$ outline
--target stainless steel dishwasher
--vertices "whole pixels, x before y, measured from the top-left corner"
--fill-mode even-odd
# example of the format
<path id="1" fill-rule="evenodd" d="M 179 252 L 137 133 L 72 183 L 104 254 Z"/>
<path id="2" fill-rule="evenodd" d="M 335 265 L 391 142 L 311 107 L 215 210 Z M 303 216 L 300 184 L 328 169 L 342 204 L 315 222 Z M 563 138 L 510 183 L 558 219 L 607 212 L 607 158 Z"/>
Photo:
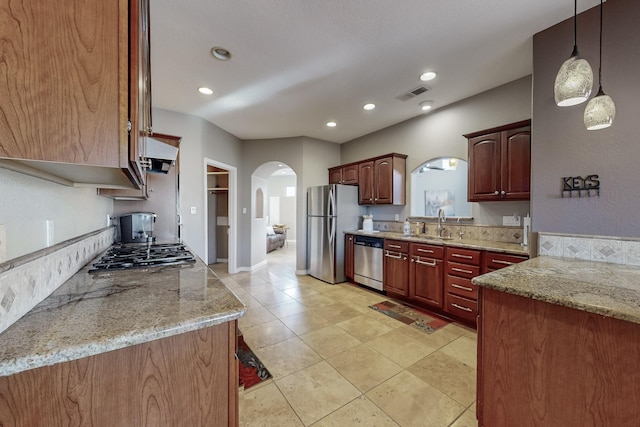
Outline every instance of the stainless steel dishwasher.
<path id="1" fill-rule="evenodd" d="M 375 237 L 356 235 L 354 239 L 354 281 L 365 286 L 379 291 L 383 291 L 383 247 L 384 239 Z"/>

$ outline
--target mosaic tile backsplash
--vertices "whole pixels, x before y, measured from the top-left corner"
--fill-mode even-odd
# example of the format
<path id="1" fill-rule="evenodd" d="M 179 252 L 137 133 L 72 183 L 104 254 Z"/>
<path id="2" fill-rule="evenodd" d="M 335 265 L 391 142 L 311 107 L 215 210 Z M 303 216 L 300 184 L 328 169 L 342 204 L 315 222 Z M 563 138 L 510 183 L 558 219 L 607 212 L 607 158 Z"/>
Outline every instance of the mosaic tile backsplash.
<path id="1" fill-rule="evenodd" d="M 616 237 L 583 236 L 577 235 L 568 235 L 544 233 L 539 233 L 538 248 L 538 252 L 539 256 L 551 256 L 567 258 L 628 265 L 640 266 L 640 239 Z"/>
<path id="2" fill-rule="evenodd" d="M 9 261 L 0 265 L 0 309 L 0 332 L 4 331 L 49 295 L 95 257 L 113 244 L 113 228 L 107 228 L 98 232 L 90 233 L 85 236 L 67 241 L 24 257 L 34 258 L 22 263 L 20 259 Z"/>

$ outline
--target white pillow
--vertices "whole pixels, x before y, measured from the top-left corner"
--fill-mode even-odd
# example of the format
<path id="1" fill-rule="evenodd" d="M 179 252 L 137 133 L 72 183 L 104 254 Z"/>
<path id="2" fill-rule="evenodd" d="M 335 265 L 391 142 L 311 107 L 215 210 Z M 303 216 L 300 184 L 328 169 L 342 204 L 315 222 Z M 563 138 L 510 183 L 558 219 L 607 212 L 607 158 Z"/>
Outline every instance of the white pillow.
<path id="1" fill-rule="evenodd" d="M 272 226 L 271 225 L 267 225 L 266 227 L 267 229 L 267 235 L 274 235 L 276 234 Z"/>

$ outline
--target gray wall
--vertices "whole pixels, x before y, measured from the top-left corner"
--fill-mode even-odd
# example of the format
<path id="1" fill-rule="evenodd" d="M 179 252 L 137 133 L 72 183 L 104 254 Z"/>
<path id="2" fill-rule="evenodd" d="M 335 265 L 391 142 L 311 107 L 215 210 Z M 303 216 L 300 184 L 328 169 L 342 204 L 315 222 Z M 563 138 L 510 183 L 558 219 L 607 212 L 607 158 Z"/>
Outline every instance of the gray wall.
<path id="1" fill-rule="evenodd" d="M 205 247 L 206 243 L 204 233 L 206 219 L 204 214 L 206 201 L 204 184 L 205 170 L 204 158 L 209 158 L 238 168 L 241 162 L 242 142 L 237 138 L 203 119 L 193 116 L 154 108 L 153 112 L 154 124 L 154 131 L 182 137 L 180 148 L 180 210 L 183 224 L 182 231 L 182 237 L 185 242 L 201 259 L 205 259 Z M 242 251 L 243 245 L 238 245 L 237 250 L 239 260 Z M 196 207 L 196 214 L 192 215 L 189 210 L 192 206 Z M 238 188 L 242 188 L 241 181 Z"/>
<path id="2" fill-rule="evenodd" d="M 113 209 L 113 200 L 97 195 L 96 190 L 91 188 L 78 188 L 68 187 L 37 178 L 0 168 L 0 224 L 4 224 L 6 228 L 7 249 L 6 260 L 30 253 L 46 247 L 46 233 L 45 220 L 54 220 L 54 244 L 107 226 L 107 215 L 111 214 Z"/>
<path id="3" fill-rule="evenodd" d="M 573 42 L 573 20 L 565 21 L 534 36 L 534 80 L 532 168 L 532 229 L 536 231 L 598 235 L 640 237 L 640 226 L 635 218 L 640 210 L 639 170 L 640 143 L 637 136 L 640 89 L 638 82 L 640 66 L 640 2 L 633 0 L 608 0 L 604 6 L 603 62 L 603 90 L 615 100 L 617 114 L 612 128 L 596 131 L 586 131 L 583 122 L 583 114 L 586 103 L 577 106 L 560 108 L 554 104 L 553 87 L 555 76 L 560 66 L 570 55 Z M 588 60 L 594 70 L 594 95 L 597 91 L 599 8 L 595 8 L 578 15 L 578 45 L 581 56 Z M 561 177 L 590 175 L 599 174 L 601 185 L 600 198 L 560 198 Z"/>
<path id="4" fill-rule="evenodd" d="M 394 220 L 394 214 L 399 214 L 401 220 L 410 215 L 411 193 L 410 172 L 426 161 L 438 157 L 456 157 L 467 160 L 468 156 L 467 140 L 461 135 L 531 118 L 531 75 L 461 101 L 343 144 L 341 148 L 341 163 L 348 163 L 391 152 L 407 154 L 407 202 L 405 207 L 381 206 L 368 208 L 374 219 L 385 220 Z M 502 216 L 517 213 L 525 216 L 529 211 L 529 202 L 490 202 L 473 204 L 474 223 L 493 225 L 501 224 Z"/>

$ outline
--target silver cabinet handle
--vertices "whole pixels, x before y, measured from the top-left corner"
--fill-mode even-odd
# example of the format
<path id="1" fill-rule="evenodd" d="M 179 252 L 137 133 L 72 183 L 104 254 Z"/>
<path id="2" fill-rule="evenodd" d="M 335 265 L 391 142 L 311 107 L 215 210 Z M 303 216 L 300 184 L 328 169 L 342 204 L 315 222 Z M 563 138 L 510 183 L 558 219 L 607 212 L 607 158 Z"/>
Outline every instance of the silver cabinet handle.
<path id="1" fill-rule="evenodd" d="M 385 257 L 387 257 L 395 259 L 402 259 L 402 254 L 398 253 L 397 255 L 392 255 L 388 250 L 385 254 Z"/>
<path id="2" fill-rule="evenodd" d="M 502 195 L 505 195 L 506 193 L 505 189 L 504 191 L 503 189 L 501 192 Z"/>
<path id="3" fill-rule="evenodd" d="M 511 265 L 516 264 L 513 262 L 506 261 L 500 260 L 498 260 L 492 259 L 491 263 L 506 265 Z"/>
<path id="4" fill-rule="evenodd" d="M 436 260 L 434 259 L 429 262 L 427 261 L 423 261 L 418 258 L 415 262 L 418 264 L 424 265 L 432 267 L 435 267 L 437 264 Z"/>
<path id="5" fill-rule="evenodd" d="M 433 250 L 423 249 L 418 248 L 417 251 L 419 252 L 430 253 L 434 253 L 434 251 Z"/>
<path id="6" fill-rule="evenodd" d="M 466 259 L 473 259 L 473 256 L 459 254 L 457 253 L 452 253 L 451 256 L 454 257 Z"/>
<path id="7" fill-rule="evenodd" d="M 497 191 L 494 191 L 494 194 L 497 195 L 499 194 L 499 191 L 495 190 Z"/>
<path id="8" fill-rule="evenodd" d="M 455 303 L 452 303 L 452 306 L 459 309 L 463 310 L 467 312 L 471 312 L 474 311 L 470 308 L 459 305 Z"/>
<path id="9" fill-rule="evenodd" d="M 451 286 L 455 288 L 461 289 L 470 292 L 474 291 L 472 290 L 474 289 L 470 288 L 453 283 L 451 283 Z"/>
<path id="10" fill-rule="evenodd" d="M 401 249 L 401 246 L 398 245 L 388 244 L 388 247 L 397 249 Z"/>
<path id="11" fill-rule="evenodd" d="M 453 267 L 452 266 L 452 270 L 458 272 L 469 274 L 473 274 L 473 271 L 461 269 Z"/>

